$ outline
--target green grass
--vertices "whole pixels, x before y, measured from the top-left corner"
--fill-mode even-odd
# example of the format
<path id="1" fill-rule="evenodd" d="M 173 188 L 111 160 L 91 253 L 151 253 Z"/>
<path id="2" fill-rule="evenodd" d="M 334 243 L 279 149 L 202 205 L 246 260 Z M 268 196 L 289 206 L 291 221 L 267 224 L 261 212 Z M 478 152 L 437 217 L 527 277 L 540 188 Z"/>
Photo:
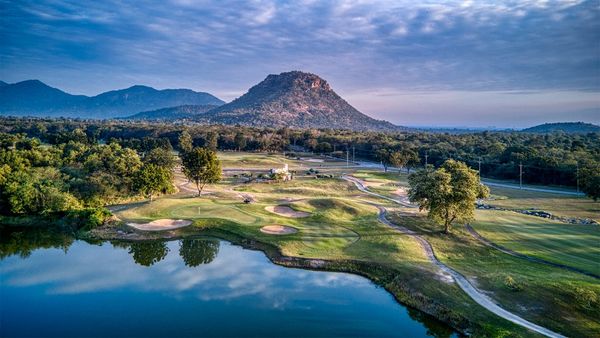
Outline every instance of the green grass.
<path id="1" fill-rule="evenodd" d="M 530 209 L 534 208 L 552 213 L 558 216 L 585 218 L 593 219 L 600 222 L 600 202 L 595 202 L 591 199 L 584 197 L 576 197 L 551 193 L 539 192 L 497 187 L 490 187 L 492 197 L 496 198 L 485 202 L 491 205 L 512 209 Z"/>
<path id="2" fill-rule="evenodd" d="M 537 263 L 528 262 L 520 258 L 511 256 L 484 245 L 474 238 L 462 227 L 455 227 L 451 235 L 441 234 L 440 227 L 432 223 L 422 215 L 410 216 L 405 212 L 391 216 L 396 223 L 404 225 L 422 234 L 431 243 L 438 258 L 467 277 L 480 289 L 489 293 L 491 297 L 505 308 L 533 322 L 569 336 L 590 337 L 600 335 L 600 324 L 597 320 L 600 315 L 600 303 L 596 302 L 589 306 L 579 300 L 581 294 L 590 293 L 600 296 L 600 283 L 595 279 L 584 275 Z M 506 284 L 507 277 L 511 277 L 516 283 L 519 289 L 517 292 Z M 572 235 L 570 239 L 575 246 L 578 239 L 589 240 L 585 234 L 578 234 L 574 239 Z"/>
<path id="3" fill-rule="evenodd" d="M 513 212 L 481 210 L 477 212 L 476 221 L 472 223 L 473 228 L 484 237 L 497 244 L 520 253 L 557 263 L 582 269 L 600 275 L 600 225 L 583 225 L 567 224 L 538 217 L 525 215 Z"/>

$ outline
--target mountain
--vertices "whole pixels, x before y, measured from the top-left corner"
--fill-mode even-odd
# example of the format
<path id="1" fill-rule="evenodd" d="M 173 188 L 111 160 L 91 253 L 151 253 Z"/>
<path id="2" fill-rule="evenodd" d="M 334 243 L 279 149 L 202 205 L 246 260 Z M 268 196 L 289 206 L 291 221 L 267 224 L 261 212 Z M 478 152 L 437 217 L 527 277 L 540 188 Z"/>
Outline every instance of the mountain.
<path id="1" fill-rule="evenodd" d="M 360 130 L 397 130 L 401 128 L 388 122 L 374 119 L 360 112 L 349 104 L 333 91 L 327 82 L 318 76 L 313 74 L 295 71 L 268 75 L 265 80 L 249 89 L 247 93 L 231 102 L 216 108 L 201 116 L 201 120 L 210 123 L 235 124 L 268 127 L 328 128 Z"/>
<path id="2" fill-rule="evenodd" d="M 561 123 L 548 123 L 528 128 L 522 130 L 522 132 L 537 133 L 549 133 L 556 132 L 575 133 L 579 133 L 600 132 L 600 126 L 588 123 L 580 122 L 565 122 Z"/>
<path id="3" fill-rule="evenodd" d="M 3 81 L 0 81 L 0 87 L 2 87 L 7 85 L 9 84 Z"/>
<path id="4" fill-rule="evenodd" d="M 37 80 L 28 80 L 17 83 L 0 86 L 0 114 L 9 115 L 82 117 L 86 118 L 109 118 L 127 116 L 138 112 L 183 105 L 220 105 L 225 103 L 211 94 L 201 92 L 197 92 L 187 89 L 173 89 L 157 90 L 150 87 L 137 85 L 125 89 L 106 92 L 92 97 L 81 95 L 72 95 L 47 85 Z"/>
<path id="5" fill-rule="evenodd" d="M 217 105 L 180 105 L 182 106 L 171 107 L 165 108 L 149 111 L 142 112 L 129 116 L 122 118 L 125 119 L 131 119 L 154 120 L 170 120 L 193 119 L 209 111 L 219 106 Z"/>

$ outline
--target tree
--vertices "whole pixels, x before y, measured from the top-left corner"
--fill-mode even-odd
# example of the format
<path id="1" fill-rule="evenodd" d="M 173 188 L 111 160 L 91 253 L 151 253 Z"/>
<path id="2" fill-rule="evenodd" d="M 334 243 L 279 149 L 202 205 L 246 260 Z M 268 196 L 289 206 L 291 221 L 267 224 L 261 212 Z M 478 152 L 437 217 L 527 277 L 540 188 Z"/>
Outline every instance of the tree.
<path id="1" fill-rule="evenodd" d="M 245 148 L 246 148 L 247 143 L 246 138 L 244 134 L 240 132 L 237 132 L 234 138 L 234 142 L 235 146 L 238 151 L 242 150 Z"/>
<path id="2" fill-rule="evenodd" d="M 147 164 L 153 164 L 160 167 L 170 170 L 174 168 L 176 163 L 174 155 L 170 151 L 163 148 L 155 148 L 146 153 L 142 161 Z"/>
<path id="3" fill-rule="evenodd" d="M 390 159 L 391 161 L 390 152 L 386 149 L 378 149 L 375 154 L 376 159 L 380 161 L 384 167 L 384 171 L 387 172 L 387 167 L 391 164 Z"/>
<path id="4" fill-rule="evenodd" d="M 600 164 L 596 163 L 590 163 L 579 170 L 579 175 L 581 183 L 581 190 L 589 197 L 596 201 L 600 198 Z"/>
<path id="5" fill-rule="evenodd" d="M 182 156 L 183 173 L 189 180 L 194 182 L 198 190 L 198 196 L 200 196 L 204 186 L 208 183 L 215 183 L 219 181 L 221 177 L 221 165 L 214 151 L 201 147 L 197 147 Z"/>
<path id="6" fill-rule="evenodd" d="M 153 199 L 153 195 L 160 193 L 167 193 L 174 190 L 172 183 L 173 176 L 170 168 L 161 167 L 155 164 L 150 163 L 144 165 L 137 174 L 134 179 L 134 189 L 138 192 L 146 196 L 152 201 Z"/>
<path id="7" fill-rule="evenodd" d="M 489 189 L 480 183 L 479 178 L 476 171 L 468 167 L 465 163 L 447 159 L 439 169 L 435 170 L 431 167 L 410 174 L 408 179 L 410 187 L 408 194 L 411 202 L 418 203 L 420 210 L 428 210 L 428 217 L 443 225 L 445 233 L 449 233 L 453 222 L 468 222 L 474 219 L 475 202 L 479 198 L 486 198 L 489 194 Z"/>
<path id="8" fill-rule="evenodd" d="M 181 132 L 179 137 L 178 140 L 180 150 L 185 153 L 191 151 L 193 147 L 193 140 L 191 136 L 187 130 L 185 130 Z"/>
<path id="9" fill-rule="evenodd" d="M 410 168 L 414 166 L 419 163 L 419 159 L 418 154 L 416 151 L 409 149 L 405 149 L 401 151 L 401 155 L 403 159 L 403 166 L 405 166 L 407 170 L 407 173 L 410 173 Z"/>
<path id="10" fill-rule="evenodd" d="M 315 148 L 315 151 L 319 153 L 329 153 L 332 151 L 332 147 L 330 143 L 326 142 L 320 142 L 322 143 L 318 143 Z"/>
<path id="11" fill-rule="evenodd" d="M 205 142 L 205 147 L 213 151 L 217 151 L 218 145 L 218 137 L 217 133 L 211 131 L 207 134 Z"/>

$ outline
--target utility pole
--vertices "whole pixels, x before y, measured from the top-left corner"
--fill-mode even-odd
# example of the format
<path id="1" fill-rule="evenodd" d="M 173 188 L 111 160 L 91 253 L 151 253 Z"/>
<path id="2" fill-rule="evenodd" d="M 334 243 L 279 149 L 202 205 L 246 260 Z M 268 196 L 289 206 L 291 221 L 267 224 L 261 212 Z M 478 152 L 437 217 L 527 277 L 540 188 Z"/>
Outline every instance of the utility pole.
<path id="1" fill-rule="evenodd" d="M 425 168 L 427 168 L 428 162 L 428 154 L 426 151 L 425 156 Z"/>
<path id="2" fill-rule="evenodd" d="M 346 154 L 346 163 L 347 161 L 346 165 L 348 168 L 349 164 L 349 150 L 347 147 Z"/>
<path id="3" fill-rule="evenodd" d="M 579 165 L 577 161 L 576 163 L 576 176 L 577 192 L 581 191 L 579 189 Z"/>
<path id="4" fill-rule="evenodd" d="M 481 181 L 481 157 L 479 157 L 478 162 L 478 172 L 479 178 Z"/>
<path id="5" fill-rule="evenodd" d="M 520 185 L 520 189 L 522 189 L 522 170 L 523 166 L 521 162 L 519 165 L 519 171 Z"/>

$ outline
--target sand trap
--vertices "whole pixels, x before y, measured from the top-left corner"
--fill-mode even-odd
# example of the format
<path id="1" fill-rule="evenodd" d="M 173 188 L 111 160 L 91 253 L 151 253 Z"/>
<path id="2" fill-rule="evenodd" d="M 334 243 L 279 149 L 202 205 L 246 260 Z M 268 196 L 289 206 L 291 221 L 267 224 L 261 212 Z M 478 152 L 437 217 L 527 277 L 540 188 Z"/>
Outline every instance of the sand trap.
<path id="1" fill-rule="evenodd" d="M 127 225 L 131 226 L 139 230 L 152 231 L 170 230 L 185 227 L 193 223 L 189 220 L 157 219 L 148 223 L 127 223 Z"/>
<path id="2" fill-rule="evenodd" d="M 292 227 L 280 225 L 268 225 L 261 228 L 260 231 L 267 234 L 276 235 L 283 235 L 297 233 L 298 231 L 297 229 Z"/>
<path id="3" fill-rule="evenodd" d="M 310 216 L 311 214 L 307 212 L 297 211 L 294 210 L 288 206 L 280 205 L 276 205 L 278 206 L 268 206 L 264 209 L 266 210 L 273 213 L 277 214 L 281 216 L 293 218 L 301 218 Z"/>
<path id="4" fill-rule="evenodd" d="M 310 158 L 301 158 L 302 161 L 317 163 L 321 163 L 326 162 L 322 159 Z"/>

